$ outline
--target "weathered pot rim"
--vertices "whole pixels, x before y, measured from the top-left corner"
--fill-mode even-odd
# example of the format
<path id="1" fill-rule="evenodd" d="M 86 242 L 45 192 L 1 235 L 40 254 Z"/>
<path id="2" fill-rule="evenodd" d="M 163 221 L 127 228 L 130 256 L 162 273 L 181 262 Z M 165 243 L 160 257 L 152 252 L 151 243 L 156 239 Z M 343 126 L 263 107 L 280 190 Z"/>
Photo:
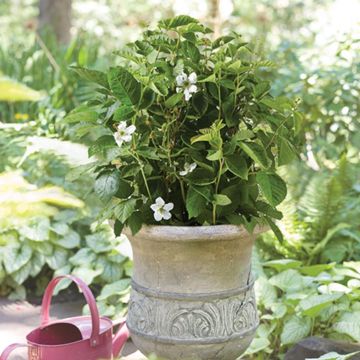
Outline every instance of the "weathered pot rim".
<path id="1" fill-rule="evenodd" d="M 152 241 L 180 241 L 184 242 L 189 241 L 193 242 L 196 241 L 222 241 L 238 239 L 240 237 L 245 238 L 253 238 L 270 229 L 266 226 L 257 225 L 254 229 L 252 233 L 250 233 L 241 225 L 225 225 L 193 226 L 180 226 L 158 225 L 143 225 L 140 231 L 135 236 L 139 238 L 143 241 L 145 240 Z M 131 238 L 133 237 L 129 228 L 124 228 L 122 233 Z"/>

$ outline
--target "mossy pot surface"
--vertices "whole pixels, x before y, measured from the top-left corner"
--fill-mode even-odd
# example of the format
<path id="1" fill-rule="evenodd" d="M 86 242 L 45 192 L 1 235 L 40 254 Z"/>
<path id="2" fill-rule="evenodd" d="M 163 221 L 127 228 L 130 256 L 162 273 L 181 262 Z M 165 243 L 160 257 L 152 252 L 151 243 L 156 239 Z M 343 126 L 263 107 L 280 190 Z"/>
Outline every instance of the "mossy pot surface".
<path id="1" fill-rule="evenodd" d="M 209 360 L 213 359 L 235 360 L 249 347 L 259 322 L 256 306 L 251 273 L 251 256 L 254 238 L 266 229 L 257 226 L 251 235 L 242 226 L 224 225 L 192 227 L 164 226 L 144 226 L 134 237 L 127 228 L 124 232 L 129 238 L 132 245 L 134 257 L 134 268 L 132 282 L 132 289 L 127 323 L 133 340 L 138 349 L 146 355 L 154 353 L 162 359 L 175 360 Z"/>

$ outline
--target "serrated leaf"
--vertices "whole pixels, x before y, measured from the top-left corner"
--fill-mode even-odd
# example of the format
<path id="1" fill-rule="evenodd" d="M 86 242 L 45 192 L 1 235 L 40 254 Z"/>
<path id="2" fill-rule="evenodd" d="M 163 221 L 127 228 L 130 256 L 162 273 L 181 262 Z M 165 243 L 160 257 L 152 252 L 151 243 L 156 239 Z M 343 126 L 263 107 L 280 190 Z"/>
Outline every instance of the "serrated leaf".
<path id="1" fill-rule="evenodd" d="M 123 105 L 123 106 L 118 107 L 115 111 L 113 115 L 113 119 L 115 122 L 126 121 L 132 118 L 135 114 L 133 108 L 127 105 Z"/>
<path id="2" fill-rule="evenodd" d="M 135 199 L 129 199 L 121 201 L 115 208 L 114 211 L 116 217 L 121 223 L 125 223 L 128 218 L 132 215 L 136 208 L 136 204 L 137 200 Z"/>
<path id="3" fill-rule="evenodd" d="M 188 214 L 189 218 L 197 217 L 203 211 L 206 206 L 206 199 L 197 191 L 195 191 L 193 187 L 189 187 L 189 189 L 187 193 L 186 202 L 186 207 Z"/>
<path id="4" fill-rule="evenodd" d="M 106 201 L 110 200 L 112 196 L 114 196 L 117 192 L 119 188 L 120 182 L 120 177 L 118 172 L 113 172 L 111 173 L 106 173 L 97 178 L 95 182 L 94 187 L 95 192 L 99 197 L 101 200 Z"/>
<path id="5" fill-rule="evenodd" d="M 255 163 L 264 169 L 267 169 L 271 164 L 271 160 L 267 157 L 266 152 L 263 146 L 257 143 L 253 142 L 241 142 L 239 145 L 242 150 L 252 159 L 256 162 Z"/>
<path id="6" fill-rule="evenodd" d="M 287 189 L 286 184 L 277 174 L 273 173 L 268 173 L 261 171 L 256 174 L 256 179 L 263 194 L 266 199 L 272 206 L 276 206 L 282 202 L 285 198 L 287 193 Z"/>
<path id="7" fill-rule="evenodd" d="M 225 206 L 231 204 L 231 201 L 229 197 L 225 195 L 221 194 L 214 194 L 212 203 L 221 206 Z"/>
<path id="8" fill-rule="evenodd" d="M 69 113 L 63 120 L 67 123 L 80 123 L 78 122 L 94 123 L 96 122 L 99 116 L 97 112 L 86 106 L 80 106 Z"/>
<path id="9" fill-rule="evenodd" d="M 102 72 L 97 70 L 93 70 L 81 67 L 72 66 L 71 69 L 75 71 L 80 77 L 87 80 L 91 82 L 94 82 L 106 88 L 108 88 L 108 82 L 106 74 Z"/>
<path id="10" fill-rule="evenodd" d="M 183 98 L 183 94 L 180 92 L 181 93 L 176 93 L 169 97 L 165 102 L 165 106 L 168 108 L 172 108 L 178 104 Z"/>
<path id="11" fill-rule="evenodd" d="M 193 23 L 198 23 L 198 19 L 197 21 L 195 18 L 185 15 L 180 15 L 173 18 L 163 20 L 159 23 L 160 25 L 170 29 L 175 28 Z"/>
<path id="12" fill-rule="evenodd" d="M 243 179 L 247 180 L 248 178 L 248 166 L 246 161 L 241 155 L 237 154 L 233 154 L 225 157 L 225 162 L 229 170 L 230 171 L 235 175 Z"/>
<path id="13" fill-rule="evenodd" d="M 206 96 L 204 92 L 198 91 L 200 92 L 195 93 L 192 98 L 192 104 L 195 110 L 199 116 L 200 116 L 204 115 L 208 107 L 208 101 Z"/>
<path id="14" fill-rule="evenodd" d="M 140 100 L 141 96 L 141 85 L 134 77 L 129 71 L 122 67 L 117 67 L 115 68 L 111 68 L 108 74 L 108 79 L 111 89 L 116 97 L 124 104 L 129 106 L 138 104 Z"/>

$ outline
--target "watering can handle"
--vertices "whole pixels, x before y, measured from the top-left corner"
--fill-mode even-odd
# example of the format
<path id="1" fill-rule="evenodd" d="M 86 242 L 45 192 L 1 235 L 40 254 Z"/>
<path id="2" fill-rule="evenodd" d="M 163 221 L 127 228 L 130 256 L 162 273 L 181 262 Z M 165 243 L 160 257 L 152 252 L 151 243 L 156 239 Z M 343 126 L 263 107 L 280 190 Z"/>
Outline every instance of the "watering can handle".
<path id="1" fill-rule="evenodd" d="M 15 343 L 15 344 L 10 345 L 2 352 L 0 356 L 0 360 L 7 360 L 9 356 L 15 349 L 23 347 L 28 347 L 28 345 L 26 344 Z"/>
<path id="2" fill-rule="evenodd" d="M 99 314 L 95 299 L 91 291 L 85 282 L 78 278 L 74 276 L 70 275 L 63 275 L 55 278 L 49 283 L 45 291 L 42 303 L 41 314 L 41 327 L 46 326 L 49 322 L 49 314 L 51 301 L 54 290 L 57 284 L 63 279 L 69 279 L 76 283 L 83 293 L 87 303 L 89 305 L 92 321 L 92 331 L 90 339 L 90 344 L 93 348 L 99 344 L 99 335 L 100 331 L 99 318 Z"/>

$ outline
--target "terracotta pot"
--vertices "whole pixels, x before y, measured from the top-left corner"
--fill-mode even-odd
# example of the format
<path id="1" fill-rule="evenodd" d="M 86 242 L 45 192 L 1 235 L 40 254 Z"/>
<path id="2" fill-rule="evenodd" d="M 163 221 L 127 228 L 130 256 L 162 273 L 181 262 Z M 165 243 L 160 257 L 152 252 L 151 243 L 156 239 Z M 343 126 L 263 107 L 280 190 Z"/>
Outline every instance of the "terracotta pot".
<path id="1" fill-rule="evenodd" d="M 259 322 L 256 307 L 253 285 L 254 281 L 251 275 L 251 256 L 254 237 L 265 229 L 257 228 L 251 236 L 243 227 L 230 225 L 195 227 L 159 226 L 145 226 L 133 237 L 128 229 L 124 232 L 129 238 L 134 252 L 134 265 L 131 296 L 127 324 L 136 347 L 146 355 L 153 353 L 163 359 L 178 360 L 208 360 L 212 359 L 235 360 L 245 351 L 252 341 Z"/>

